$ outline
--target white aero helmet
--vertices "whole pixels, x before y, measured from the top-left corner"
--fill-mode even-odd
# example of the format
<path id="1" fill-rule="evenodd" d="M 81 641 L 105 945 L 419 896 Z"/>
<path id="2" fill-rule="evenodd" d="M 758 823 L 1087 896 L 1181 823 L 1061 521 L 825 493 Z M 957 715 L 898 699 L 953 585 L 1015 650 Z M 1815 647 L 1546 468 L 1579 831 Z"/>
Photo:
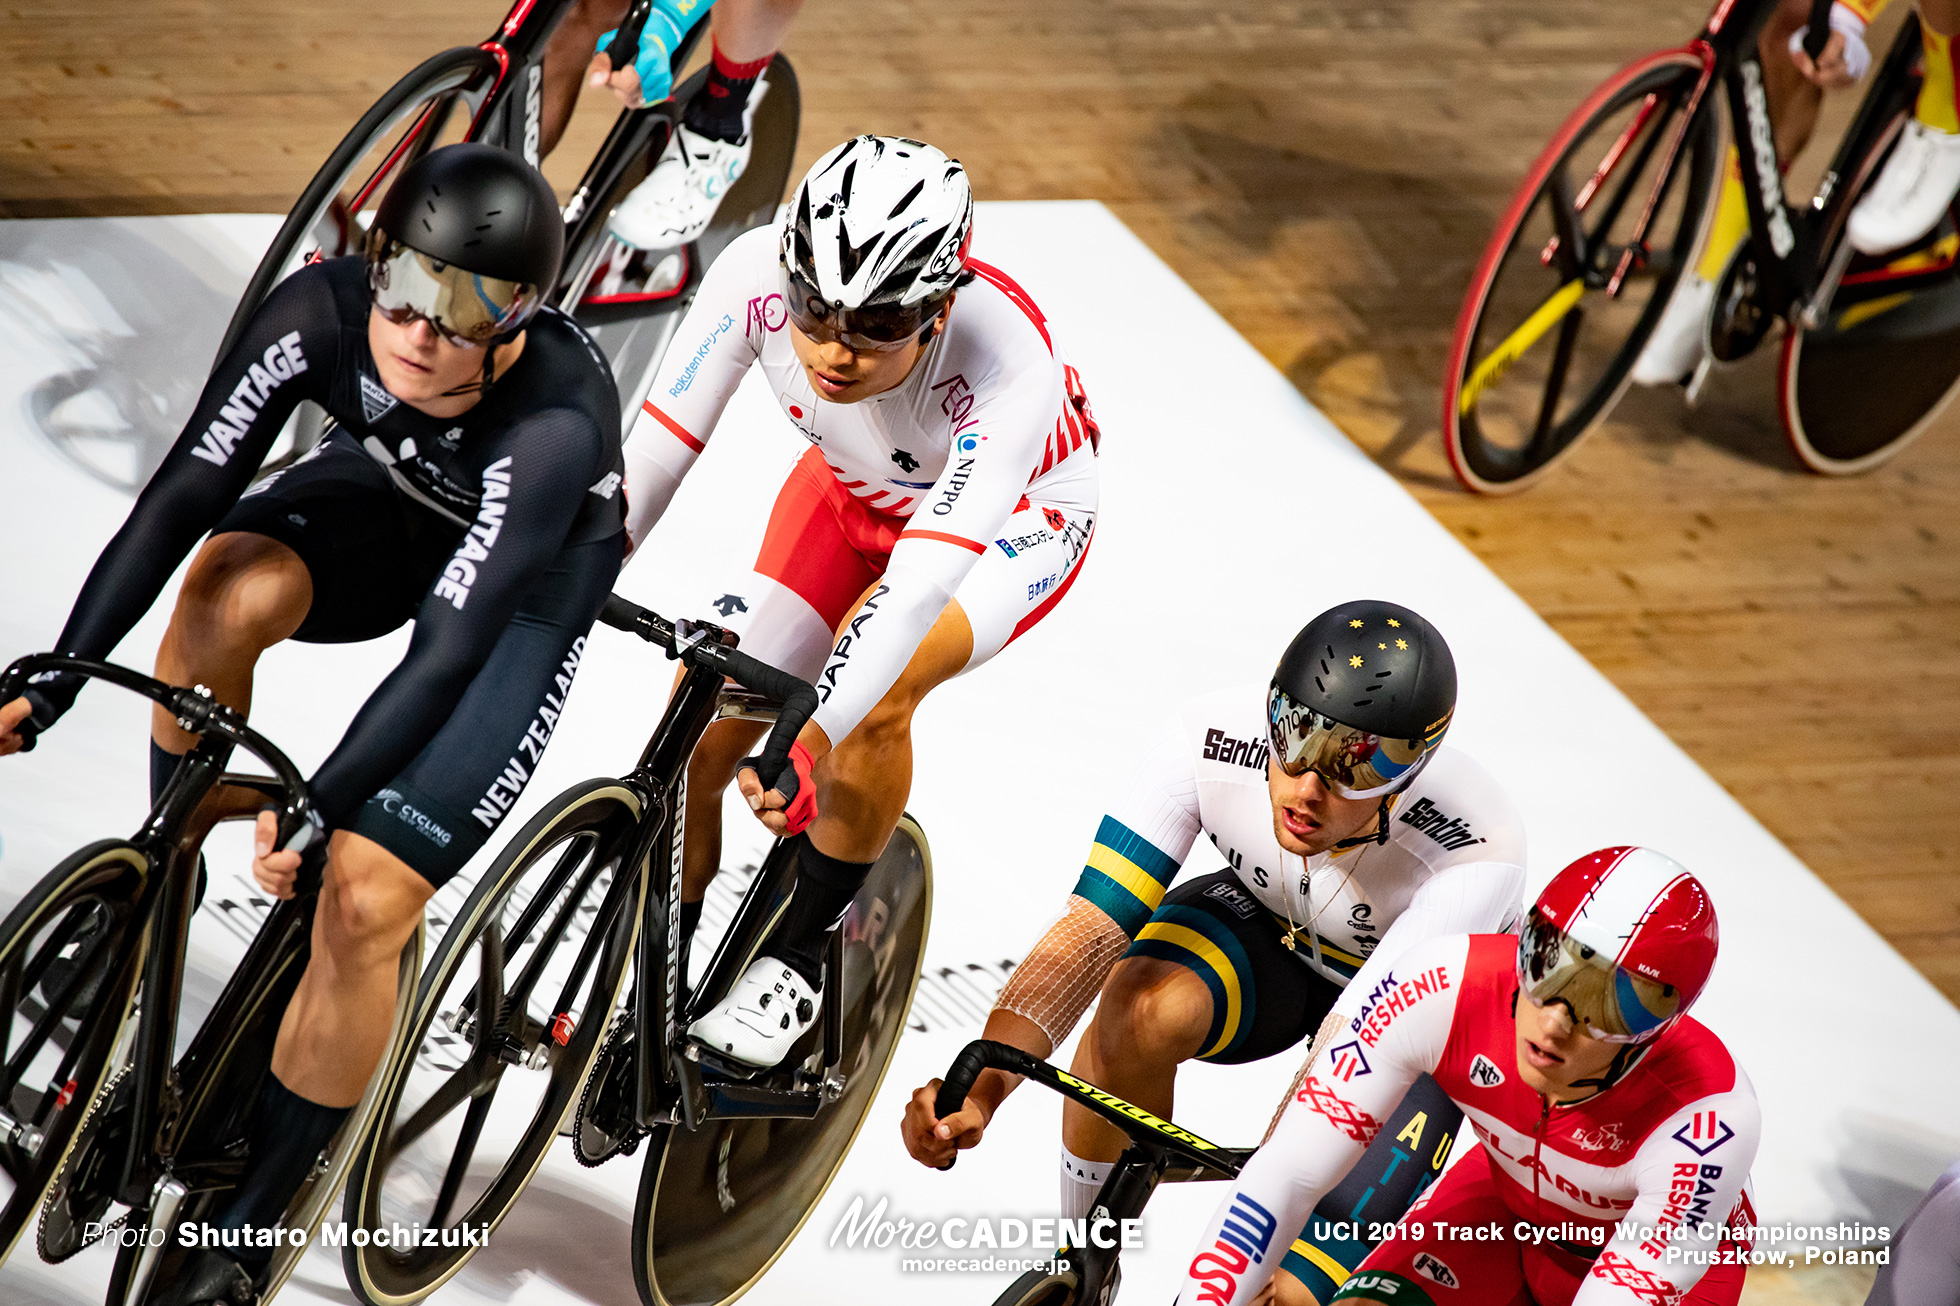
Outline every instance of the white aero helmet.
<path id="1" fill-rule="evenodd" d="M 908 138 L 862 135 L 837 146 L 818 160 L 794 192 L 782 234 L 781 256 L 788 282 L 789 311 L 800 331 L 817 338 L 840 339 L 851 348 L 893 348 L 912 337 L 937 313 L 947 294 L 966 279 L 972 223 L 972 193 L 963 167 L 935 147 Z"/>

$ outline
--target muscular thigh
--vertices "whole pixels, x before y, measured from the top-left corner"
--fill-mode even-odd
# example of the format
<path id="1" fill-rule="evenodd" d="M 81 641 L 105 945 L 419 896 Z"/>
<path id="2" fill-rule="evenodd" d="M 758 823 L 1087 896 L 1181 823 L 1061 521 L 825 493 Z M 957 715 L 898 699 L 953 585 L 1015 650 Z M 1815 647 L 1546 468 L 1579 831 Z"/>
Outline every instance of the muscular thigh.
<path id="1" fill-rule="evenodd" d="M 533 585 L 445 725 L 415 759 L 361 808 L 349 827 L 394 854 L 439 888 L 488 840 L 527 785 L 558 722 L 582 657 L 586 636 L 618 573 L 622 536 L 567 548 Z"/>
<path id="2" fill-rule="evenodd" d="M 213 533 L 246 532 L 271 538 L 293 550 L 307 568 L 313 587 L 312 604 L 293 638 L 316 643 L 352 642 L 378 637 L 412 619 L 424 595 L 454 549 L 464 528 L 404 500 L 384 469 L 364 453 L 339 439 L 328 439 L 294 465 L 256 483 L 215 527 Z"/>
<path id="3" fill-rule="evenodd" d="M 1280 943 L 1282 931 L 1275 920 L 1229 870 L 1175 885 L 1137 936 L 1126 956 L 1149 957 L 1182 965 L 1203 980 L 1212 998 L 1212 1017 L 1199 1058 L 1229 1065 L 1260 1059 L 1289 1048 L 1314 1032 L 1340 991 Z"/>
<path id="4" fill-rule="evenodd" d="M 777 495 L 754 567 L 711 601 L 714 618 L 741 636 L 743 651 L 810 681 L 817 678 L 832 647 L 834 631 L 857 606 L 861 596 L 883 572 L 904 521 L 868 512 L 843 489 L 814 448 L 800 458 Z"/>

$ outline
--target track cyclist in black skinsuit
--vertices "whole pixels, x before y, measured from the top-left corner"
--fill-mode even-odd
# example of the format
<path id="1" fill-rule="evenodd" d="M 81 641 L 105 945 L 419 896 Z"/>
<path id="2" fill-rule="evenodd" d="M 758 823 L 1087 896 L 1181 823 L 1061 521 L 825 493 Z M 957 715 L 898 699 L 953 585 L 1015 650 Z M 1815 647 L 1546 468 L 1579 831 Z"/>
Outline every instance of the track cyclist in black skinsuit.
<path id="1" fill-rule="evenodd" d="M 479 849 L 514 802 L 556 724 L 590 628 L 624 557 L 619 402 L 606 361 L 571 319 L 538 304 L 557 278 L 564 235 L 555 196 L 541 175 L 501 149 L 464 143 L 434 151 L 404 170 L 379 209 L 366 254 L 305 266 L 274 290 L 209 380 L 190 423 L 93 569 L 56 647 L 81 656 L 105 658 L 155 600 L 173 571 L 205 533 L 157 656 L 157 676 L 177 684 L 202 683 L 234 708 L 248 708 L 256 657 L 283 638 L 328 643 L 368 640 L 413 620 L 409 652 L 369 698 L 311 782 L 328 849 L 308 969 L 287 1011 L 249 1131 L 250 1168 L 214 1225 L 240 1231 L 235 1251 L 200 1251 L 166 1295 L 173 1302 L 250 1302 L 271 1253 L 269 1234 L 321 1150 L 363 1092 L 388 1040 L 401 952 L 430 896 Z M 31 744 L 74 700 L 76 684 L 50 677 L 0 709 L 0 754 Z M 336 420 L 326 440 L 290 469 L 249 484 L 300 399 L 319 402 Z M 302 853 L 271 848 L 276 832 L 270 813 L 261 815 L 254 875 L 270 893 L 291 896 Z M 161 714 L 153 723 L 152 786 L 159 791 L 193 738 Z"/>

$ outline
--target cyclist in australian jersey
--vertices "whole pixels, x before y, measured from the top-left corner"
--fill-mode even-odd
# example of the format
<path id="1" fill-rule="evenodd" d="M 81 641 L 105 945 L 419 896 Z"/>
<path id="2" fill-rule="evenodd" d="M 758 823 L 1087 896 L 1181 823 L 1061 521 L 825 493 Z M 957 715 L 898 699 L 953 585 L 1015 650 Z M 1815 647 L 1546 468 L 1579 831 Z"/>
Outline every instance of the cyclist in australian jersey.
<path id="1" fill-rule="evenodd" d="M 751 1066 L 774 1065 L 810 1024 L 827 936 L 884 847 L 905 805 L 911 772 L 910 716 L 932 687 L 987 660 L 1042 619 L 1071 587 L 1091 539 L 1097 503 L 1096 430 L 1080 382 L 1033 300 L 1005 273 L 971 257 L 972 198 L 964 169 L 930 145 L 893 137 L 860 136 L 826 153 L 797 187 L 781 230 L 756 230 L 734 240 L 705 275 L 626 444 L 630 532 L 637 543 L 654 524 L 716 429 L 735 387 L 755 368 L 809 446 L 777 496 L 753 571 L 717 604 L 750 653 L 816 683 L 821 702 L 793 755 L 814 781 L 788 810 L 744 771 L 740 784 L 772 831 L 798 835 L 798 887 L 772 942 L 723 1004 L 691 1030 L 712 1053 Z M 729 720 L 711 727 L 689 764 L 683 931 L 691 932 L 719 858 L 720 795 L 761 727 Z M 820 800 L 810 828 L 805 795 Z"/>
<path id="2" fill-rule="evenodd" d="M 1457 698 L 1453 658 L 1440 634 L 1422 617 L 1393 603 L 1355 600 L 1316 616 L 1291 643 L 1269 684 L 1212 694 L 1192 701 L 1150 745 L 1122 797 L 1104 818 L 1065 914 L 1013 972 L 984 1034 L 1047 1058 L 1100 991 L 1101 1003 L 1075 1054 L 1074 1073 L 1168 1119 L 1178 1064 L 1192 1058 L 1231 1065 L 1273 1055 L 1316 1033 L 1306 1061 L 1324 1074 L 1352 1073 L 1365 1062 L 1354 1023 L 1406 974 L 1401 958 L 1419 941 L 1469 930 L 1513 929 L 1520 915 L 1525 851 L 1521 821 L 1501 787 L 1470 757 L 1442 744 Z M 1301 1239 L 1285 1257 L 1286 1273 L 1325 1302 L 1369 1248 L 1348 1226 L 1393 1223 L 1442 1163 L 1459 1115 L 1431 1084 L 1410 1093 L 1377 1150 L 1326 1210 L 1339 1212 L 1339 1231 Z M 934 1118 L 936 1081 L 915 1093 L 902 1127 L 909 1151 L 926 1165 L 948 1164 L 957 1148 L 974 1146 L 1016 1078 L 988 1071 L 954 1116 Z M 1127 1140 L 1090 1113 L 1066 1107 L 1061 1158 L 1062 1214 L 1084 1217 Z M 1201 833 L 1230 867 L 1173 884 Z"/>
<path id="3" fill-rule="evenodd" d="M 56 647 L 86 657 L 107 657 L 203 535 L 157 655 L 156 674 L 170 683 L 207 685 L 222 702 L 247 709 L 258 655 L 284 638 L 330 643 L 370 639 L 413 620 L 407 654 L 368 699 L 310 782 L 326 854 L 309 964 L 283 1019 L 265 1088 L 249 1122 L 250 1169 L 219 1224 L 269 1229 L 365 1085 L 388 1040 L 401 951 L 431 894 L 480 848 L 515 801 L 561 713 L 585 639 L 624 556 L 619 403 L 606 361 L 572 320 L 538 304 L 556 278 L 564 237 L 554 194 L 537 171 L 491 146 L 461 144 L 434 151 L 405 169 L 381 204 L 365 255 L 304 266 L 271 293 L 236 348 L 217 364 L 188 426 L 93 569 Z M 0 712 L 0 752 L 28 743 L 71 703 L 77 686 L 50 676 Z M 282 426 L 302 397 L 325 407 L 337 426 L 291 468 L 250 484 Z M 177 1288 L 182 1302 L 243 1299 L 271 1252 L 264 1246 L 238 1263 L 211 1252 Z M 256 878 L 277 897 L 293 894 L 302 854 L 274 848 L 271 813 L 260 816 Z M 152 793 L 160 791 L 194 738 L 159 710 L 151 738 Z"/>
<path id="4" fill-rule="evenodd" d="M 1590 854 L 1565 867 L 1537 899 L 1520 935 L 1461 935 L 1425 940 L 1397 959 L 1398 984 L 1364 1011 L 1357 1042 L 1367 1064 L 1316 1066 L 1287 1105 L 1271 1136 L 1232 1184 L 1198 1243 L 1179 1301 L 1185 1306 L 1244 1306 L 1257 1298 L 1271 1273 L 1273 1233 L 1293 1227 L 1389 1126 L 1387 1115 L 1418 1075 L 1429 1074 L 1473 1125 L 1478 1145 L 1448 1170 L 1340 1289 L 1339 1300 L 1408 1306 L 1735 1306 L 1756 1217 L 1746 1187 L 1759 1136 L 1760 1114 L 1753 1088 L 1718 1036 L 1687 1015 L 1715 963 L 1718 933 L 1715 912 L 1703 886 L 1677 863 L 1648 849 L 1617 847 Z M 1492 1230 L 1483 1241 L 1459 1237 L 1463 1230 Z"/>

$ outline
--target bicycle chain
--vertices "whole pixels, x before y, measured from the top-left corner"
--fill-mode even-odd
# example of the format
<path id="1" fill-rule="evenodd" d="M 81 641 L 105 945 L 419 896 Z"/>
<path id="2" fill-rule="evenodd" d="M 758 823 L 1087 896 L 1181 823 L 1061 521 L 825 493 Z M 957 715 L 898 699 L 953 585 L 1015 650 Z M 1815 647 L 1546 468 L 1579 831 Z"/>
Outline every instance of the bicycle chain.
<path id="1" fill-rule="evenodd" d="M 647 1132 L 632 1127 L 623 1139 L 615 1142 L 602 1156 L 589 1159 L 580 1143 L 596 1086 L 603 1083 L 610 1058 L 627 1042 L 634 1022 L 627 1013 L 621 1013 L 613 1022 L 607 1033 L 604 1045 L 581 1089 L 580 1098 L 573 1118 L 572 1153 L 580 1166 L 593 1169 L 616 1157 L 633 1155 Z"/>
<path id="2" fill-rule="evenodd" d="M 77 1128 L 75 1141 L 57 1179 L 55 1189 L 41 1205 L 37 1222 L 37 1251 L 46 1264 L 59 1264 L 122 1229 L 136 1212 L 133 1207 L 111 1221 L 99 1224 L 99 1231 L 93 1239 L 85 1237 L 69 1252 L 51 1256 L 47 1245 L 49 1213 L 60 1191 L 84 1158 L 89 1129 L 106 1110 L 116 1090 L 130 1072 L 131 1067 L 126 1065 L 112 1076 L 97 1095 Z"/>

